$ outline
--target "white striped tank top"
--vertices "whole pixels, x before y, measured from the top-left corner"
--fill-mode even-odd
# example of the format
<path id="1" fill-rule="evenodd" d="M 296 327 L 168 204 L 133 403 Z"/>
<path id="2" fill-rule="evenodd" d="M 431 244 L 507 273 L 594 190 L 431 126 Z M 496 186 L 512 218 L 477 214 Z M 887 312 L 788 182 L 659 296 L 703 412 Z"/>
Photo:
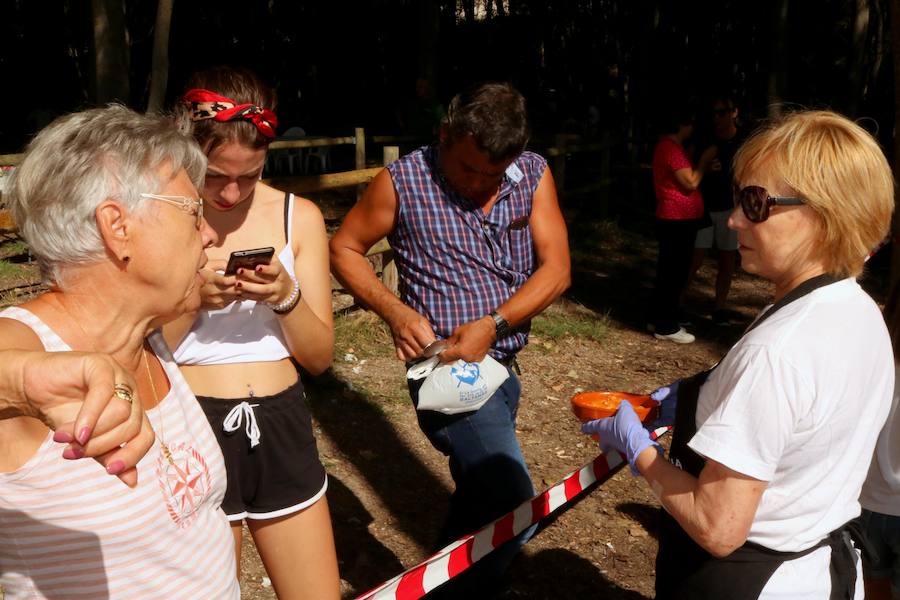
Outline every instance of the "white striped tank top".
<path id="1" fill-rule="evenodd" d="M 164 368 L 172 387 L 158 406 L 146 412 L 158 439 L 138 464 L 138 486 L 131 490 L 92 459 L 70 461 L 61 458 L 63 445 L 54 442 L 50 432 L 36 453 L 19 469 L 0 475 L 0 584 L 7 600 L 25 598 L 108 599 L 161 598 L 240 598 L 240 591 L 236 577 L 233 539 L 229 524 L 220 507 L 227 481 L 220 448 L 202 411 L 157 330 L 148 339 Z M 48 351 L 67 351 L 71 348 L 32 313 L 18 307 L 0 311 L 0 317 L 18 320 L 33 329 Z M 161 451 L 160 438 L 169 446 L 175 464 L 171 466 Z"/>

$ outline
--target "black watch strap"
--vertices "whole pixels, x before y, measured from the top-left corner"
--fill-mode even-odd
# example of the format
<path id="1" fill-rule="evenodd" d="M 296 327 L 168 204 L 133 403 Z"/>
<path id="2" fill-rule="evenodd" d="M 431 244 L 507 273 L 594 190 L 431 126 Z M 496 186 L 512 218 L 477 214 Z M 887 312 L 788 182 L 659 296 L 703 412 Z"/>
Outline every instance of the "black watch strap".
<path id="1" fill-rule="evenodd" d="M 507 336 L 510 332 L 510 327 L 508 323 L 503 316 L 496 311 L 492 311 L 490 315 L 495 322 L 496 334 L 497 339 Z"/>

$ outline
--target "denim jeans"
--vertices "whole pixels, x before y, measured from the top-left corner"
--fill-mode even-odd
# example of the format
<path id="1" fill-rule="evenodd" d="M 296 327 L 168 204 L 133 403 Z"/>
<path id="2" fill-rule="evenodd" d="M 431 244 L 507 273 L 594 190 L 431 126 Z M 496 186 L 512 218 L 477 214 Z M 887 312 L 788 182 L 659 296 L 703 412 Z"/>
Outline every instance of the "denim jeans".
<path id="1" fill-rule="evenodd" d="M 484 405 L 477 411 L 448 416 L 435 411 L 417 411 L 419 425 L 433 446 L 449 458 L 449 468 L 456 486 L 450 500 L 450 509 L 438 540 L 437 549 L 466 534 L 471 533 L 512 510 L 535 493 L 515 432 L 515 424 L 521 389 L 519 379 L 510 370 L 510 376 Z M 519 550 L 533 532 L 531 528 L 500 548 L 490 553 L 470 569 L 480 592 L 485 592 L 484 586 L 495 583 Z M 417 404 L 420 381 L 408 381 L 413 404 Z"/>

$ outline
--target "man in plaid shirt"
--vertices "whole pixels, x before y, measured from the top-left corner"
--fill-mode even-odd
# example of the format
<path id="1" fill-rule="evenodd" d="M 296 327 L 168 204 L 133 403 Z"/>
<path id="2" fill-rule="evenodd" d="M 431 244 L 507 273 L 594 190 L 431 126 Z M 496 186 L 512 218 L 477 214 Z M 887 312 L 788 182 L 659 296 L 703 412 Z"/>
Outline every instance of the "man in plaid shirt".
<path id="1" fill-rule="evenodd" d="M 512 370 L 517 352 L 527 343 L 530 319 L 554 302 L 570 284 L 570 266 L 566 228 L 546 160 L 524 149 L 529 136 L 524 97 L 509 84 L 491 83 L 461 93 L 451 101 L 438 145 L 423 147 L 397 160 L 376 176 L 331 241 L 331 261 L 336 276 L 359 301 L 379 314 L 392 329 L 398 359 L 410 362 L 420 358 L 426 345 L 440 338 L 449 344 L 440 354 L 442 362 L 479 362 L 488 354 L 510 368 L 510 377 L 478 411 L 452 415 L 423 410 L 417 413 L 420 426 L 434 447 L 447 455 L 456 487 L 438 547 L 477 529 L 509 511 L 535 493 L 514 431 L 521 386 Z M 477 563 L 470 574 L 456 579 L 441 588 L 453 588 L 451 598 L 471 593 L 483 598 L 527 538 L 524 534 Z M 368 250 L 386 235 L 394 250 L 399 274 L 399 299 L 378 280 L 364 255 Z M 414 404 L 418 403 L 418 382 L 411 382 L 410 391 Z"/>

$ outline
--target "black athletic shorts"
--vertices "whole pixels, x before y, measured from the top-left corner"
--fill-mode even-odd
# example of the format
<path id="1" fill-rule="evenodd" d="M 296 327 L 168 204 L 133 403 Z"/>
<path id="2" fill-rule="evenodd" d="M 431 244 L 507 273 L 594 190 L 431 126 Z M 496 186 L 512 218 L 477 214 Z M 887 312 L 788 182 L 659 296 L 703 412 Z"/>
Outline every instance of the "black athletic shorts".
<path id="1" fill-rule="evenodd" d="M 327 487 L 327 475 L 319 458 L 302 384 L 300 380 L 277 395 L 236 399 L 224 399 L 198 396 L 198 400 L 212 427 L 222 450 L 227 474 L 227 487 L 222 507 L 229 520 L 254 519 L 270 519 L 293 513 L 312 505 L 324 494 Z M 251 410 L 259 431 L 252 427 Z M 258 434 L 257 444 L 252 445 L 252 440 Z M 226 423 L 234 431 L 226 432 Z"/>

